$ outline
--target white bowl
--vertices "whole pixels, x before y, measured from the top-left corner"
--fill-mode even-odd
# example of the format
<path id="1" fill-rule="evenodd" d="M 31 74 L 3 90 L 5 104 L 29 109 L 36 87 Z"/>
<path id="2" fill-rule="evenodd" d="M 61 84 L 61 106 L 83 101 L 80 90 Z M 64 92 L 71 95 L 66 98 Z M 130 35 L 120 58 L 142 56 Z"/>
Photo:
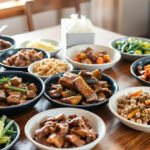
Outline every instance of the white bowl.
<path id="1" fill-rule="evenodd" d="M 52 55 L 50 56 L 55 56 L 62 48 L 62 47 L 61 43 L 55 40 L 47 39 L 38 39 L 38 40 L 50 43 L 56 46 L 57 48 L 55 51 L 51 52 L 47 51 L 48 50 L 42 49 L 45 50 L 47 52 L 48 52 Z M 22 48 L 28 48 L 27 45 L 28 43 L 32 41 L 33 40 L 29 40 L 25 41 L 19 45 L 20 48 L 24 47 Z M 34 47 L 29 47 L 32 48 L 36 48 Z"/>
<path id="2" fill-rule="evenodd" d="M 97 69 L 101 69 L 102 71 L 112 67 L 116 63 L 120 60 L 121 56 L 119 52 L 118 51 L 113 49 L 106 46 L 97 45 L 93 44 L 87 44 L 85 45 L 80 45 L 74 46 L 66 50 L 65 55 L 65 56 L 67 60 L 68 61 L 75 67 L 80 69 L 91 70 L 91 71 Z M 89 47 L 92 48 L 94 51 L 99 52 L 104 50 L 107 51 L 107 52 L 110 57 L 112 61 L 108 63 L 100 64 L 86 64 L 77 62 L 72 59 L 76 56 L 76 55 L 82 51 L 83 51 L 87 48 Z"/>
<path id="3" fill-rule="evenodd" d="M 53 76 L 54 75 L 44 76 L 38 75 L 38 74 L 33 72 L 33 70 L 34 66 L 38 64 L 42 61 L 45 60 L 44 58 L 43 60 L 41 60 L 34 62 L 28 66 L 28 72 L 41 78 L 44 80 L 48 78 L 49 77 Z M 68 64 L 69 68 L 68 71 L 72 71 L 73 70 L 73 66 L 69 63 L 65 61 L 64 62 Z M 63 72 L 62 71 L 62 73 L 63 73 Z"/>
<path id="4" fill-rule="evenodd" d="M 126 37 L 118 39 L 117 39 L 110 42 L 110 47 L 120 52 L 122 56 L 122 58 L 128 61 L 134 61 L 147 56 L 150 56 L 150 54 L 142 54 L 140 55 L 130 54 L 123 52 L 122 52 L 115 48 L 116 41 L 123 41 L 128 39 L 130 37 Z M 150 39 L 138 37 L 132 37 L 130 38 L 135 38 L 135 39 L 144 41 L 145 42 L 149 42 L 150 44 Z"/>
<path id="5" fill-rule="evenodd" d="M 129 127 L 134 129 L 137 130 L 144 132 L 146 132 L 150 133 L 150 125 L 146 125 L 133 122 L 124 118 L 117 113 L 117 101 L 120 97 L 128 95 L 130 93 L 134 92 L 138 90 L 142 90 L 141 89 L 145 92 L 149 92 L 150 94 L 150 87 L 142 86 L 138 86 L 140 87 L 133 87 L 127 88 L 123 90 L 119 91 L 112 96 L 109 101 L 109 107 L 111 111 L 121 122 Z"/>
<path id="6" fill-rule="evenodd" d="M 105 134 L 106 130 L 105 124 L 104 123 L 102 119 L 96 115 L 88 111 L 80 109 L 74 108 L 56 108 L 58 109 L 53 109 L 42 112 L 34 116 L 29 120 L 25 126 L 25 134 L 28 139 L 36 146 L 40 149 L 45 150 L 89 150 L 93 148 L 95 146 L 101 141 Z M 63 113 L 67 116 L 71 115 L 72 114 L 77 114 L 79 116 L 83 116 L 89 120 L 89 123 L 94 130 L 98 133 L 98 136 L 96 140 L 86 145 L 76 148 L 54 148 L 46 146 L 43 145 L 37 142 L 33 139 L 34 133 L 34 131 L 40 127 L 39 123 L 41 122 L 39 121 L 44 121 L 46 117 L 50 116 L 51 115 L 57 115 L 61 113 Z"/>

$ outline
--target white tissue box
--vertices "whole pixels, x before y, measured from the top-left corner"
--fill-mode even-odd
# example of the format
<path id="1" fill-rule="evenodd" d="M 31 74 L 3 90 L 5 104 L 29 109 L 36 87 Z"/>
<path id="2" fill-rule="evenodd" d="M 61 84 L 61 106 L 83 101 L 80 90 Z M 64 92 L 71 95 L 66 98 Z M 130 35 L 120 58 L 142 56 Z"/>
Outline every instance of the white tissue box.
<path id="1" fill-rule="evenodd" d="M 67 33 L 66 36 L 66 48 L 68 48 L 75 45 L 84 44 L 93 44 L 95 41 L 95 33 Z"/>

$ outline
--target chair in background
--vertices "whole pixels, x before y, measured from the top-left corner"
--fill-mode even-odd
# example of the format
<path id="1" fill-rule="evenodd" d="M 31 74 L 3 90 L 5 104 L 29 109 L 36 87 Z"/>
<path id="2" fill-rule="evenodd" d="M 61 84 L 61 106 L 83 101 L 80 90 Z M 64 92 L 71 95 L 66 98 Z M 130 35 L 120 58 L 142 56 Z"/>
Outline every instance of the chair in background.
<path id="1" fill-rule="evenodd" d="M 31 31 L 35 30 L 35 28 L 33 20 L 33 13 L 42 12 L 50 10 L 60 10 L 64 8 L 73 7 L 75 8 L 75 12 L 80 16 L 80 2 L 88 1 L 90 0 L 34 0 L 32 1 L 27 1 L 25 4 L 25 12 L 27 20 L 28 27 L 29 31 Z"/>

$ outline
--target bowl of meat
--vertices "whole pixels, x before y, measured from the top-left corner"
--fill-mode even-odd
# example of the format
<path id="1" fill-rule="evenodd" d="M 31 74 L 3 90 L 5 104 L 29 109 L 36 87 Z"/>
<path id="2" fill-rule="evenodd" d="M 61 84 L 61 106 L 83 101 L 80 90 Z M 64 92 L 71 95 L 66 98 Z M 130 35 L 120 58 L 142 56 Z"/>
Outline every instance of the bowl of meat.
<path id="1" fill-rule="evenodd" d="M 0 64 L 7 69 L 12 70 L 27 71 L 28 66 L 32 63 L 36 61 L 37 61 L 41 60 L 45 58 L 49 58 L 50 56 L 50 54 L 49 53 L 39 49 L 27 48 L 19 48 L 17 49 L 10 49 L 5 52 L 3 52 L 0 56 Z"/>
<path id="2" fill-rule="evenodd" d="M 76 68 L 82 69 L 89 70 L 101 69 L 102 71 L 112 67 L 114 65 L 119 61 L 121 57 L 120 53 L 116 50 L 113 49 L 106 46 L 96 45 L 88 44 L 86 45 L 80 45 L 74 46 L 66 50 L 65 56 L 67 60 L 68 61 Z"/>
<path id="3" fill-rule="evenodd" d="M 34 116 L 29 120 L 25 126 L 25 134 L 28 139 L 36 146 L 40 149 L 45 150 L 90 150 L 100 142 L 104 136 L 106 131 L 106 128 L 104 123 L 102 119 L 96 115 L 88 111 L 80 109 L 74 108 L 56 108 L 58 109 L 53 109 L 42 112 Z"/>
<path id="4" fill-rule="evenodd" d="M 4 35 L 0 35 L 0 53 L 6 51 L 10 49 L 15 48 L 16 44 L 15 40 L 9 36 Z"/>
<path id="5" fill-rule="evenodd" d="M 30 108 L 37 103 L 40 99 L 44 91 L 45 87 L 45 86 L 40 78 L 28 73 L 19 71 L 6 71 L 0 73 L 0 113 L 8 113 L 21 111 L 21 112 L 27 109 L 28 108 Z"/>
<path id="6" fill-rule="evenodd" d="M 133 63 L 130 68 L 130 70 L 133 76 L 144 85 L 146 86 L 150 86 L 150 56 L 146 57 L 145 57 L 138 60 L 134 62 Z"/>
<path id="7" fill-rule="evenodd" d="M 63 73 L 51 77 L 45 80 L 45 90 L 44 95 L 48 101 L 49 101 L 53 104 L 59 106 L 71 107 L 82 108 L 86 108 L 88 109 L 102 105 L 107 103 L 109 99 L 118 89 L 118 87 L 115 81 L 110 77 L 104 74 L 100 73 L 100 71 L 99 70 L 95 70 L 91 72 L 83 70 L 79 71 L 75 71 Z"/>
<path id="8" fill-rule="evenodd" d="M 145 86 L 141 86 L 139 87 L 132 87 L 124 89 L 116 93 L 110 98 L 109 103 L 109 107 L 111 111 L 121 122 L 129 127 L 139 131 L 146 132 L 150 133 L 150 88 Z"/>

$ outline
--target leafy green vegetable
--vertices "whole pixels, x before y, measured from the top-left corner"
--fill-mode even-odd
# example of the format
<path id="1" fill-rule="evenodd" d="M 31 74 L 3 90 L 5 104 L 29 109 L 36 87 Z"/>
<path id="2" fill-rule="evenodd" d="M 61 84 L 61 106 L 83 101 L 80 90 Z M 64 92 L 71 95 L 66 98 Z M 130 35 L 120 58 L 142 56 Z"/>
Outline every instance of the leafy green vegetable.
<path id="1" fill-rule="evenodd" d="M 10 81 L 10 78 L 8 77 L 4 77 L 0 79 L 0 83 L 6 83 Z"/>

